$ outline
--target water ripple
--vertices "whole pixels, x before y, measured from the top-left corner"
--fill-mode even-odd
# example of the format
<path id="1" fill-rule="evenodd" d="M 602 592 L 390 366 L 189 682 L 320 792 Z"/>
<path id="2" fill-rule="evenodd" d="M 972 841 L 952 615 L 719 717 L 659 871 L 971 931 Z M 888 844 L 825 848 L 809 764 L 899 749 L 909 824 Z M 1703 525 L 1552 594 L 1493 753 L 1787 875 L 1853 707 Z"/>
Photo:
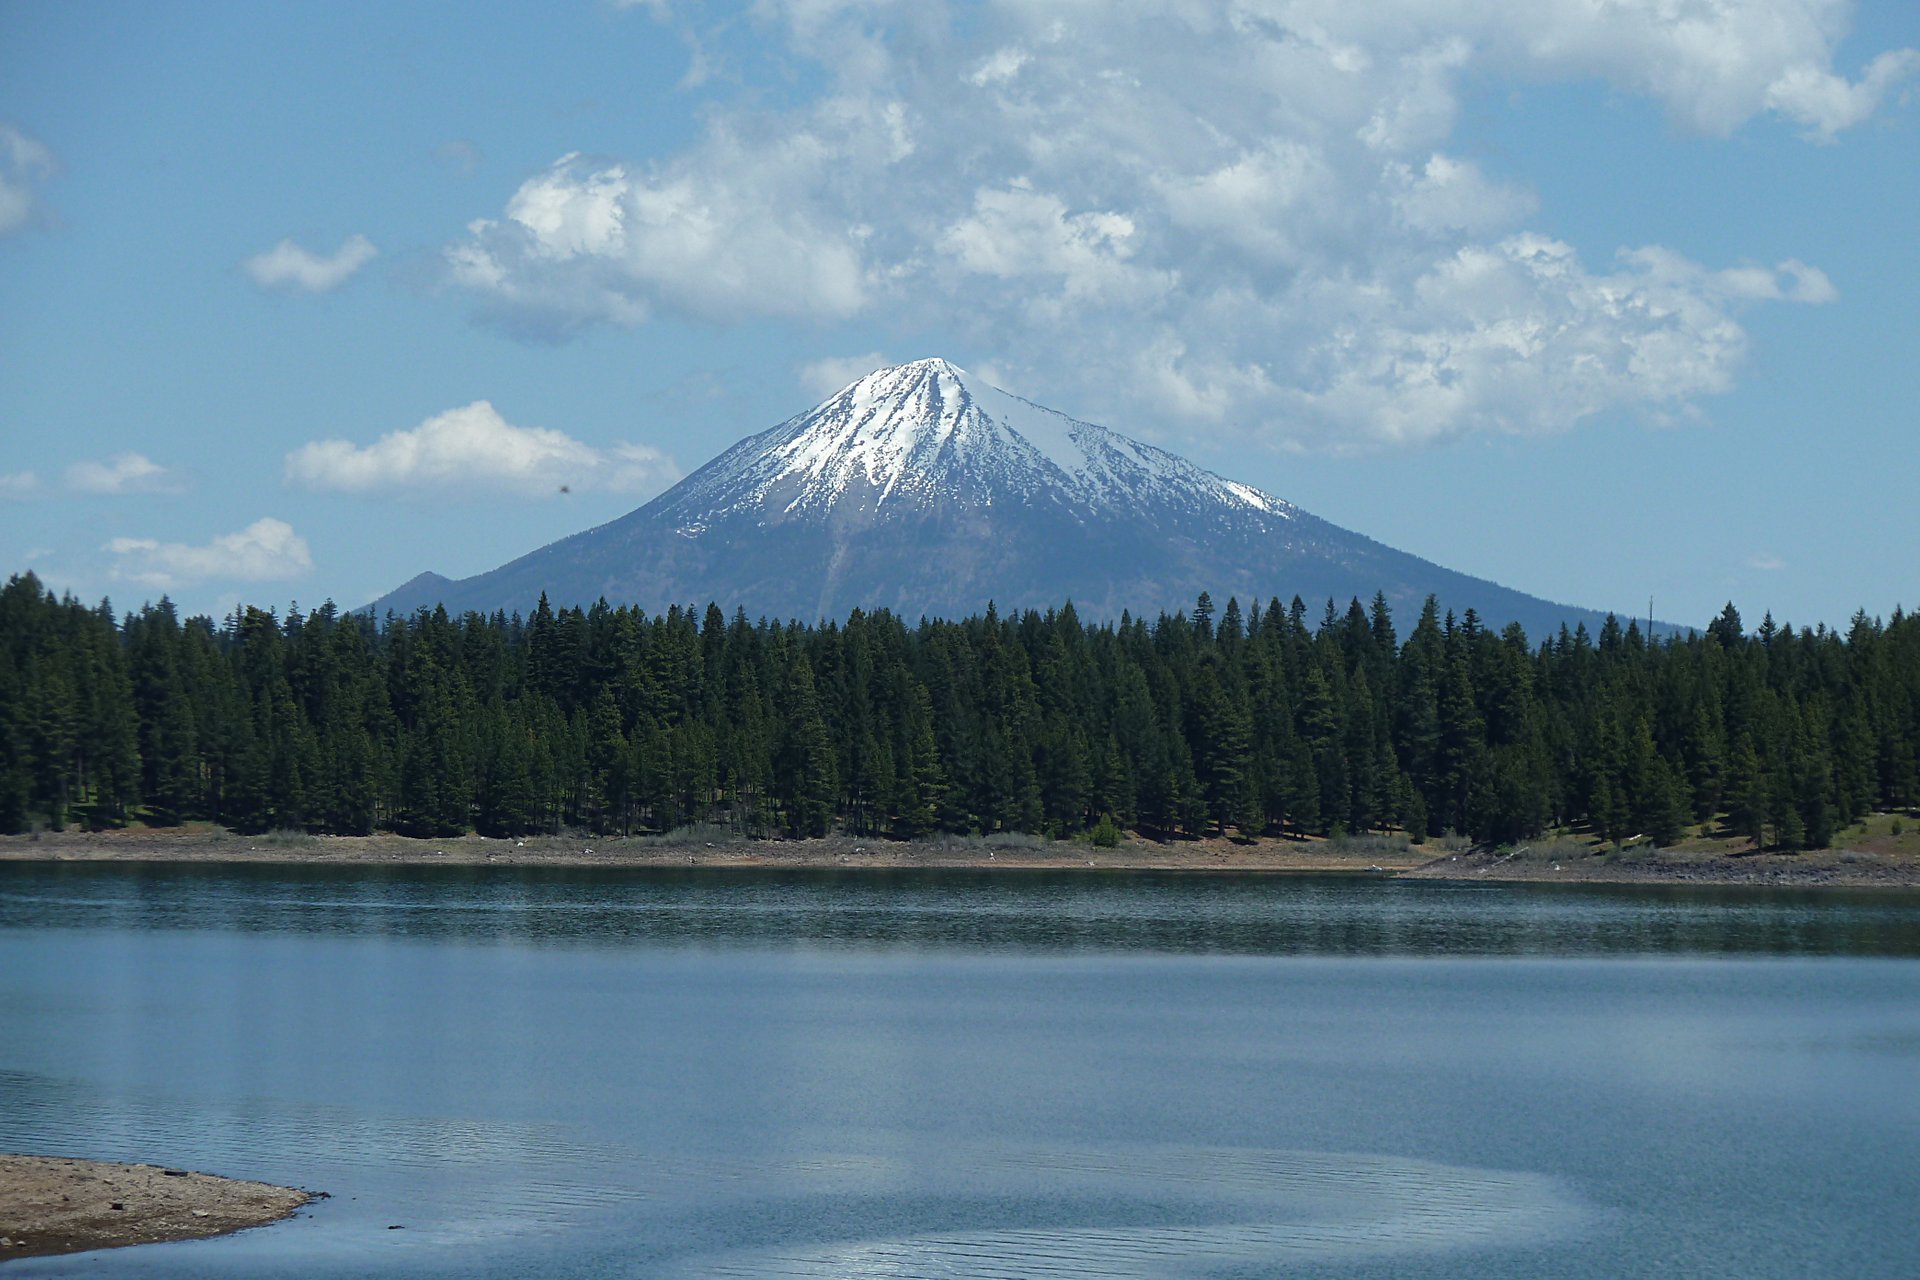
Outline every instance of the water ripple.
<path id="1" fill-rule="evenodd" d="M 963 1173 L 971 1180 L 1042 1175 L 1054 1195 L 1100 1203 L 1105 1217 L 1125 1217 L 1131 1203 L 1148 1219 L 1165 1215 L 1167 1197 L 1189 1189 L 1225 1220 L 1194 1223 L 1078 1224 L 923 1232 L 909 1235 L 751 1247 L 686 1259 L 674 1276 L 734 1280 L 815 1277 L 887 1277 L 891 1280 L 942 1280 L 949 1277 L 1141 1277 L 1209 1274 L 1227 1269 L 1335 1261 L 1458 1249 L 1533 1245 L 1578 1234 L 1591 1212 L 1554 1180 L 1544 1176 L 1353 1153 L 1172 1147 L 1128 1151 L 1014 1150 L 995 1156 L 958 1154 L 948 1174 Z"/>

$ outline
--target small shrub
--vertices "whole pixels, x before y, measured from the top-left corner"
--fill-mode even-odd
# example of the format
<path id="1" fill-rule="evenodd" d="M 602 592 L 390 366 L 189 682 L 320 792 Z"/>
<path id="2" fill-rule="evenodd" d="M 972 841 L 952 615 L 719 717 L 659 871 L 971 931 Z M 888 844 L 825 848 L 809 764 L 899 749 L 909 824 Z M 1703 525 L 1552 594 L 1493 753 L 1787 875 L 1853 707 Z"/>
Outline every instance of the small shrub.
<path id="1" fill-rule="evenodd" d="M 641 848 L 677 848 L 696 844 L 711 845 L 739 843 L 749 838 L 727 824 L 708 822 L 695 822 L 664 833 L 651 834 L 626 838 L 619 843 Z M 592 838 L 581 836 L 584 841 Z"/>
<path id="2" fill-rule="evenodd" d="M 1405 855 L 1412 843 L 1406 835 L 1397 835 L 1368 833 L 1357 835 L 1345 835 L 1336 832 L 1328 841 L 1328 850 L 1351 855 Z"/>
<path id="3" fill-rule="evenodd" d="M 1587 842 L 1576 838 L 1554 834 L 1523 843 L 1512 850 L 1514 856 L 1533 862 L 1558 863 L 1586 857 L 1595 852 Z"/>
<path id="4" fill-rule="evenodd" d="M 1103 848 L 1114 848 L 1119 844 L 1121 832 L 1110 814 L 1103 814 L 1099 821 L 1092 830 L 1091 841 L 1095 846 Z"/>
<path id="5" fill-rule="evenodd" d="M 1902 835 L 1904 831 L 1904 823 L 1897 817 L 1892 820 L 1890 827 L 1890 834 L 1895 837 Z"/>

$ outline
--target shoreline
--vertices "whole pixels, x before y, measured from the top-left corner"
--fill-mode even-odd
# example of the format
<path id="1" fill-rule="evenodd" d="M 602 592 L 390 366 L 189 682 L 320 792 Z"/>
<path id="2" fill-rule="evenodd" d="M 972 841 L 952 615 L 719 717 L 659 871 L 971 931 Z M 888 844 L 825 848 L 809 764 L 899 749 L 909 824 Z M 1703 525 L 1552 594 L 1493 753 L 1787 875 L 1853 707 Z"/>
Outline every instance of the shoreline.
<path id="1" fill-rule="evenodd" d="M 1687 855 L 1629 858 L 1601 855 L 1558 860 L 1519 858 L 1492 852 L 1471 852 L 1445 856 L 1397 874 L 1396 879 L 1474 883 L 1654 885 L 1802 890 L 1833 889 L 1920 892 L 1920 865 L 1908 859 L 1852 850 L 1828 849 L 1798 854 L 1762 853 Z"/>
<path id="2" fill-rule="evenodd" d="M 1115 848 L 1035 838 L 933 838 L 915 843 L 836 836 L 805 840 L 621 838 L 600 841 L 571 837 L 495 839 L 471 835 L 435 840 L 392 835 L 330 836 L 279 833 L 248 837 L 213 829 L 138 829 L 0 837 L 0 860 L 311 866 L 415 866 L 797 870 L 1075 870 L 1196 873 L 1363 874 L 1406 879 L 1484 882 L 1657 884 L 1920 890 L 1920 859 L 1868 850 L 1831 849 L 1795 854 L 1709 851 L 1609 852 L 1570 850 L 1557 857 L 1369 844 L 1348 847 L 1319 840 L 1268 839 L 1244 842 L 1218 838 L 1160 843 L 1128 838 Z"/>
<path id="3" fill-rule="evenodd" d="M 1217 839 L 1157 843 L 1127 838 L 1116 848 L 1036 838 L 937 837 L 911 842 L 837 836 L 798 840 L 539 837 L 499 839 L 470 835 L 433 840 L 386 834 L 351 836 L 273 834 L 251 837 L 213 831 L 131 829 L 0 837 L 0 860 L 284 865 L 632 868 L 1040 870 L 1228 871 L 1394 873 L 1424 865 L 1432 856 L 1427 850 L 1352 850 L 1328 847 L 1325 842 L 1272 839 L 1252 843 Z"/>
<path id="4" fill-rule="evenodd" d="M 15 1258 L 51 1256 L 145 1244 L 208 1238 L 264 1226 L 285 1219 L 326 1194 L 149 1164 L 130 1164 L 74 1158 L 0 1154 L 0 1263 Z"/>

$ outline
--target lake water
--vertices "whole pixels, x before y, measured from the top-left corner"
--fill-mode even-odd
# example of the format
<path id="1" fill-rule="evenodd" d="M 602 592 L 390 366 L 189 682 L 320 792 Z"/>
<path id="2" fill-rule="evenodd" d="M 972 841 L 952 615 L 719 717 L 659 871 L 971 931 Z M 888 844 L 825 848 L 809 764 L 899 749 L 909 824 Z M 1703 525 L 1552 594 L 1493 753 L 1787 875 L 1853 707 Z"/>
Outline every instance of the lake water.
<path id="1" fill-rule="evenodd" d="M 169 1163 L 331 1191 L 306 1217 L 226 1239 L 8 1264 L 27 1276 L 1168 1277 L 1913 1277 L 1920 1258 L 1920 897 L 1870 894 L 1471 885 L 1344 878 L 1005 873 L 798 874 L 0 864 L 0 1149 Z"/>

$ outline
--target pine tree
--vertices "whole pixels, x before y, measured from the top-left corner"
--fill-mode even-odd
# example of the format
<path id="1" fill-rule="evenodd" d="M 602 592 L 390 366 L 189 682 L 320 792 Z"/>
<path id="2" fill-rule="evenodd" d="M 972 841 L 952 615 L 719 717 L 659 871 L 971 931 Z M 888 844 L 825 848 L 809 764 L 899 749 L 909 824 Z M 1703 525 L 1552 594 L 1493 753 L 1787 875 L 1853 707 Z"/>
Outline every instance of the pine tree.
<path id="1" fill-rule="evenodd" d="M 1772 815 L 1767 780 L 1751 739 L 1743 736 L 1732 751 L 1727 788 L 1728 804 L 1728 825 L 1732 831 L 1751 840 L 1757 845 L 1764 844 L 1766 831 Z"/>
<path id="2" fill-rule="evenodd" d="M 820 707 L 810 666 L 797 652 L 791 657 L 786 673 L 786 701 L 783 729 L 775 766 L 775 785 L 790 833 L 799 836 L 824 836 L 830 827 L 838 785 L 833 747 Z"/>

